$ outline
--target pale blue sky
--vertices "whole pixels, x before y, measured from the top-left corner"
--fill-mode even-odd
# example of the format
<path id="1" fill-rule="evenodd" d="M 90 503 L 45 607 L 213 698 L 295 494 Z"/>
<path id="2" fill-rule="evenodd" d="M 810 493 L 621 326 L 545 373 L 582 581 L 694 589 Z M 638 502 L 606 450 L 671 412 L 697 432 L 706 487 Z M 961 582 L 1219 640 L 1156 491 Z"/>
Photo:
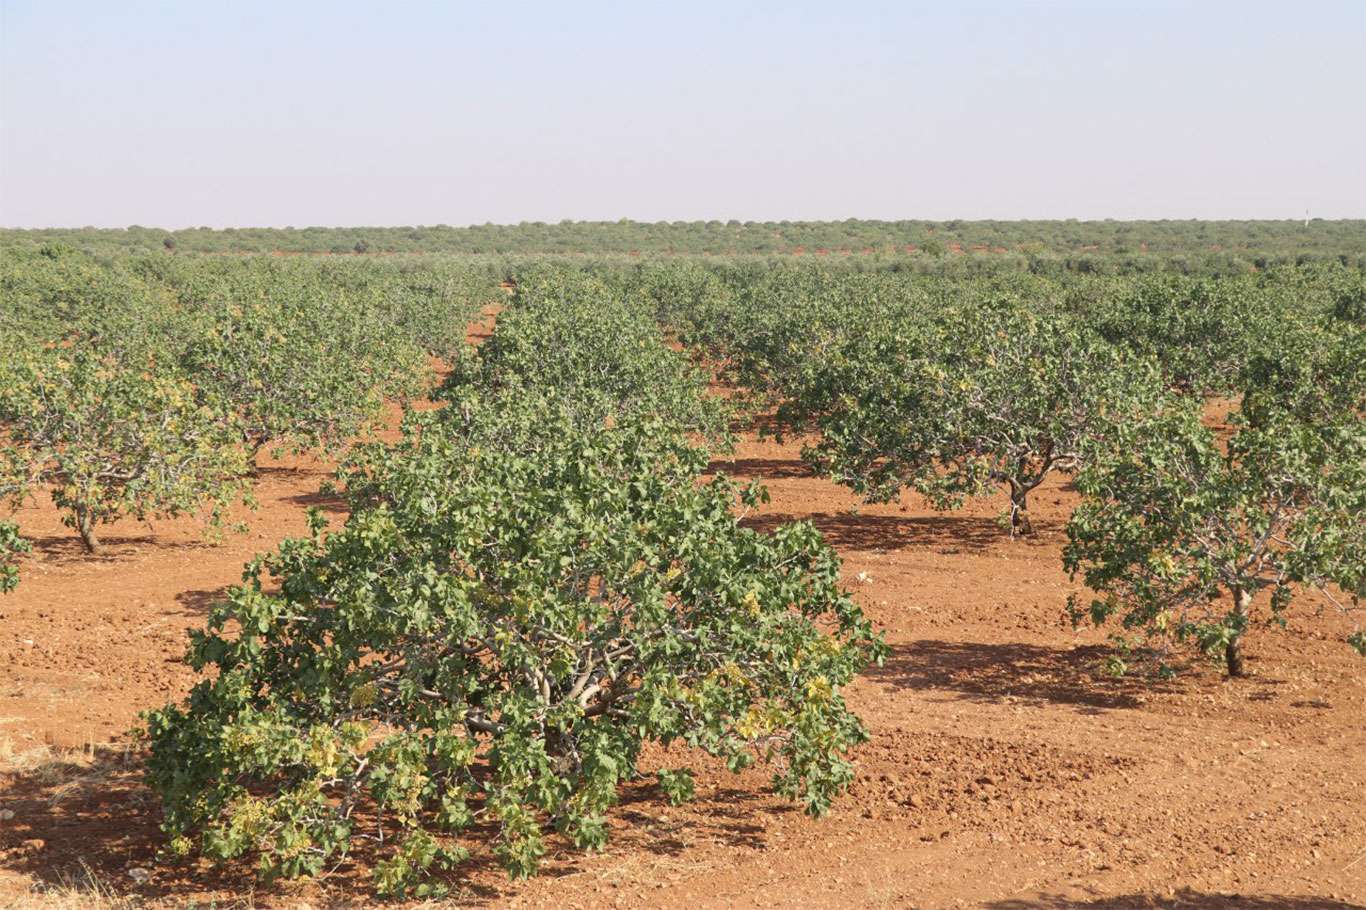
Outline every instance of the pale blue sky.
<path id="1" fill-rule="evenodd" d="M 1279 2 L 863 2 L 685 3 L 505 2 L 87 2 L 0 0 L 0 226 L 262 226 L 447 224 L 572 219 L 1085 218 L 1245 218 L 1366 217 L 1366 0 Z"/>

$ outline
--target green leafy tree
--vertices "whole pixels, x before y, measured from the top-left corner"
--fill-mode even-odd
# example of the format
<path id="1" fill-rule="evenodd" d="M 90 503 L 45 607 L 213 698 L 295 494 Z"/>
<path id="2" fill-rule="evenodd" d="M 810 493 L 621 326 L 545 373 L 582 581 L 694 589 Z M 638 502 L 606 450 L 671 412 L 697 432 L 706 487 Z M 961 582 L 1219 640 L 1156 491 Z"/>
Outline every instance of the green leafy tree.
<path id="1" fill-rule="evenodd" d="M 1237 386 L 1239 371 L 1277 321 L 1268 292 L 1247 278 L 1235 279 L 1206 277 L 1194 279 L 1178 275 L 1162 275 L 1106 282 L 1099 287 L 1099 300 L 1087 306 L 1086 320 L 1109 342 L 1155 361 L 1166 381 L 1175 388 L 1198 395 L 1229 392 Z"/>
<path id="2" fill-rule="evenodd" d="M 74 335 L 108 349 L 124 350 L 147 347 L 172 334 L 169 322 L 174 313 L 174 298 L 165 289 L 143 279 L 121 259 L 109 264 L 74 250 L 47 247 L 38 251 L 0 250 L 0 333 L 12 334 L 28 341 L 55 341 Z"/>
<path id="3" fill-rule="evenodd" d="M 1298 590 L 1315 587 L 1346 610 L 1366 592 L 1366 431 L 1363 425 L 1363 352 L 1359 338 L 1318 358 L 1319 371 L 1285 363 L 1253 371 L 1267 381 L 1247 393 L 1231 439 L 1221 442 L 1193 408 L 1175 409 L 1123 429 L 1112 448 L 1080 474 L 1077 484 L 1084 497 L 1069 525 L 1064 565 L 1099 595 L 1086 606 L 1072 601 L 1073 621 L 1101 624 L 1117 616 L 1124 627 L 1154 641 L 1189 641 L 1223 662 L 1232 677 L 1246 673 L 1242 641 L 1263 602 L 1272 622 L 1281 623 Z M 1359 632 L 1350 639 L 1359 649 L 1366 646 Z"/>
<path id="4" fill-rule="evenodd" d="M 405 400 L 419 393 L 428 375 L 420 350 L 397 336 L 392 327 L 358 305 L 353 307 L 340 297 L 325 306 L 315 285 L 298 288 L 285 284 L 273 288 L 278 299 L 252 300 L 238 290 L 221 305 L 211 325 L 190 342 L 184 363 L 201 388 L 233 408 L 253 467 L 262 450 L 293 451 L 341 445 L 377 427 L 386 397 Z"/>
<path id="5" fill-rule="evenodd" d="M 554 281 L 547 286 L 520 286 L 515 304 L 500 314 L 492 337 L 457 361 L 444 385 L 445 394 L 459 395 L 469 388 L 498 393 L 513 389 L 556 389 L 575 403 L 585 425 L 592 426 L 611 414 L 615 419 L 649 414 L 682 431 L 699 433 L 718 446 L 729 445 L 728 414 L 723 400 L 707 395 L 707 377 L 682 354 L 667 347 L 648 307 L 636 308 L 614 297 L 612 292 L 591 280 L 570 280 L 566 286 Z"/>
<path id="6" fill-rule="evenodd" d="M 17 506 L 34 488 L 45 488 L 91 554 L 100 552 L 98 526 L 125 517 L 172 516 L 206 509 L 210 524 L 219 523 L 228 504 L 246 497 L 245 464 L 232 419 L 221 409 L 215 407 L 184 377 L 162 369 L 154 361 L 134 364 L 85 344 L 38 347 L 10 346 L 0 376 L 0 493 Z"/>
<path id="7" fill-rule="evenodd" d="M 1005 487 L 1010 497 L 1008 523 L 1012 533 L 1032 534 L 1028 497 L 1051 473 L 1076 471 L 1092 445 L 1126 419 L 1148 407 L 1160 390 L 1150 371 L 1062 315 L 1003 300 L 951 311 L 935 325 L 903 320 L 857 340 L 831 359 L 831 366 L 816 373 L 819 383 L 803 392 L 821 435 L 803 454 L 812 465 L 874 501 L 889 501 L 908 488 L 924 494 L 936 508 L 955 508 L 966 498 Z"/>
<path id="8" fill-rule="evenodd" d="M 760 758 L 774 762 L 773 787 L 820 815 L 853 775 L 845 752 L 866 735 L 839 692 L 884 647 L 838 582 L 839 560 L 809 524 L 793 524 L 766 535 L 740 526 L 732 506 L 758 497 L 723 480 L 698 484 L 707 457 L 656 421 L 627 420 L 586 435 L 578 414 L 558 396 L 521 395 L 455 403 L 440 415 L 410 414 L 405 440 L 395 448 L 365 447 L 344 475 L 352 510 L 344 529 L 288 542 L 255 563 L 194 639 L 189 656 L 196 669 L 214 671 L 188 698 L 147 716 L 150 783 L 165 801 L 165 830 L 176 853 L 197 849 L 219 861 L 254 854 L 266 876 L 315 873 L 359 842 L 383 836 L 385 855 L 373 868 L 380 893 L 439 891 L 427 876 L 462 860 L 461 838 L 488 837 L 499 860 L 514 877 L 534 873 L 551 829 L 580 849 L 600 848 L 608 836 L 604 816 L 621 782 L 635 776 L 644 743 L 678 743 L 721 758 L 735 771 Z M 692 794 L 691 771 L 679 766 L 659 773 L 661 789 L 673 800 Z"/>

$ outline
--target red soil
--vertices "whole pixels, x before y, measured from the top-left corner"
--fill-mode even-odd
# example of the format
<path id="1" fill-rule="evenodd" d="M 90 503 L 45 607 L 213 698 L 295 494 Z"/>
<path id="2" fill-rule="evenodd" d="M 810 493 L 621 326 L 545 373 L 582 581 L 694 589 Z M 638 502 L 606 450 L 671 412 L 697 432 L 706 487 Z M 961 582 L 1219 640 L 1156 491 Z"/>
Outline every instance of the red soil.
<path id="1" fill-rule="evenodd" d="M 1248 640 L 1253 676 L 1231 683 L 1204 666 L 1165 684 L 1109 679 L 1094 672 L 1106 652 L 1099 632 L 1074 632 L 1061 620 L 1065 598 L 1074 588 L 1060 568 L 1061 528 L 1074 497 L 1057 481 L 1043 487 L 1033 507 L 1038 539 L 1011 541 L 993 520 L 1003 502 L 980 502 L 951 515 L 932 512 L 919 503 L 861 508 L 847 491 L 805 474 L 794 444 L 748 441 L 713 468 L 767 481 L 773 501 L 749 522 L 765 528 L 790 519 L 811 519 L 846 557 L 846 582 L 887 634 L 892 659 L 860 679 L 847 695 L 873 736 L 857 753 L 858 781 L 827 818 L 815 821 L 765 792 L 762 768 L 736 777 L 708 764 L 700 775 L 697 802 L 672 809 L 649 780 L 624 789 L 606 852 L 583 856 L 554 840 L 540 878 L 510 883 L 478 849 L 454 895 L 464 904 L 535 907 L 739 907 L 784 906 L 1061 908 L 1195 907 L 1340 908 L 1366 904 L 1366 666 L 1337 639 L 1345 628 L 1332 610 L 1317 616 L 1312 598 L 1295 608 L 1287 631 L 1255 631 Z M 215 899 L 284 907 L 369 904 L 364 868 L 346 866 L 326 880 L 255 892 L 249 870 L 157 865 L 156 803 L 138 781 L 135 750 L 122 735 L 141 711 L 185 694 L 194 677 L 179 661 L 186 635 L 251 555 L 305 529 L 304 511 L 314 504 L 340 520 L 337 504 L 318 495 L 327 465 L 300 458 L 264 470 L 248 534 L 205 545 L 190 522 L 123 523 L 107 533 L 109 556 L 89 559 L 47 504 L 24 509 L 18 518 L 37 544 L 18 591 L 0 600 L 0 902 L 43 904 L 41 894 L 84 865 L 114 889 L 166 907 Z M 151 869 L 150 881 L 138 885 L 128 872 Z"/>

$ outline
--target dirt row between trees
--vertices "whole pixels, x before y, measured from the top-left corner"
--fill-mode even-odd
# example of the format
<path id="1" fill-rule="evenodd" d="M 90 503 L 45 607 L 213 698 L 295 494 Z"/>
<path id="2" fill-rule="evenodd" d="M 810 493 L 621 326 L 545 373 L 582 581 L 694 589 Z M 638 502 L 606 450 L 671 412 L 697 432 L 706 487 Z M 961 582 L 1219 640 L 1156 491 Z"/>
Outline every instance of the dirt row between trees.
<path id="1" fill-rule="evenodd" d="M 812 519 L 846 558 L 845 580 L 887 635 L 893 657 L 858 681 L 848 698 L 873 735 L 857 754 L 859 779 L 826 819 L 816 821 L 765 793 L 762 768 L 736 777 L 710 765 L 698 776 L 698 801 L 673 809 L 650 779 L 624 789 L 606 852 L 585 856 L 556 843 L 540 878 L 513 884 L 477 849 L 454 903 L 530 907 L 742 907 L 783 906 L 1055 908 L 1193 907 L 1342 908 L 1366 905 L 1366 667 L 1340 641 L 1342 617 L 1297 605 L 1287 630 L 1250 634 L 1251 678 L 1231 683 L 1203 666 L 1171 682 L 1109 679 L 1095 672 L 1106 651 L 1101 633 L 1072 631 L 1062 620 L 1069 583 L 1058 558 L 1073 494 L 1053 480 L 1036 497 L 1037 539 L 1011 541 L 994 521 L 1004 502 L 984 501 L 945 515 L 918 503 L 862 508 L 848 491 L 805 474 L 795 445 L 747 440 L 713 469 L 766 481 L 773 500 L 749 521 L 760 528 L 793 519 Z M 368 904 L 365 870 L 348 864 L 323 881 L 256 892 L 245 870 L 156 864 L 156 804 L 140 783 L 134 748 L 123 735 L 140 711 L 185 694 L 194 677 L 179 661 L 186 637 L 252 554 L 305 531 L 304 512 L 312 505 L 341 520 L 340 504 L 318 494 L 330 466 L 299 458 L 263 470 L 249 532 L 206 546 L 190 522 L 116 525 L 108 535 L 108 556 L 90 559 L 48 505 L 18 515 L 36 545 L 19 590 L 0 600 L 0 905 L 95 904 L 91 878 L 106 891 L 167 906 L 217 899 L 221 907 Z"/>

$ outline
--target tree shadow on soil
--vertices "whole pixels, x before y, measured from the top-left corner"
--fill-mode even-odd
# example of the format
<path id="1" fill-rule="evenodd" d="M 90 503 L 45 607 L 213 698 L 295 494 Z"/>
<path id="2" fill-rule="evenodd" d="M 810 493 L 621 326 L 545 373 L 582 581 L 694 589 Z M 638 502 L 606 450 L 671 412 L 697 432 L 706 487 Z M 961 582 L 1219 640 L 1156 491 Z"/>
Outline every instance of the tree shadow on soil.
<path id="1" fill-rule="evenodd" d="M 301 494 L 284 497 L 282 500 L 305 508 L 316 508 L 322 511 L 337 514 L 347 514 L 349 510 L 346 501 L 342 496 L 334 494 L 327 494 L 320 491 L 315 493 Z"/>
<path id="2" fill-rule="evenodd" d="M 69 891 L 85 882 L 104 883 L 90 890 L 108 889 L 120 892 L 134 889 L 128 870 L 141 867 L 155 872 L 150 882 L 134 888 L 143 897 L 165 897 L 188 891 L 199 892 L 220 887 L 246 893 L 252 889 L 252 876 L 239 869 L 214 870 L 205 864 L 187 863 L 174 866 L 157 863 L 157 852 L 162 842 L 155 797 L 142 782 L 141 753 L 122 746 L 97 746 L 92 753 L 52 755 L 19 771 L 0 772 L 0 789 L 5 807 L 15 815 L 0 831 L 0 865 L 33 878 L 37 890 Z"/>
<path id="3" fill-rule="evenodd" d="M 802 520 L 811 521 L 829 544 L 841 549 L 891 551 L 911 547 L 931 547 L 954 552 L 963 550 L 978 552 L 998 546 L 1010 538 L 995 519 L 966 516 L 895 516 L 820 512 L 807 515 L 785 514 L 769 514 L 748 517 L 742 522 L 744 526 L 765 532 L 771 532 L 781 524 Z"/>
<path id="4" fill-rule="evenodd" d="M 1168 896 L 1139 894 L 1093 899 L 1046 895 L 1027 899 L 1014 899 L 992 902 L 985 905 L 990 910 L 1366 910 L 1363 905 L 1331 898 L 1275 895 L 1243 895 L 1203 893 L 1184 888 Z"/>
<path id="5" fill-rule="evenodd" d="M 1095 666 L 1111 652 L 1105 645 L 1095 645 L 1066 649 L 1016 643 L 985 643 L 931 640 L 923 640 L 894 646 L 882 667 L 870 667 L 865 674 L 876 682 L 897 689 L 920 690 L 933 689 L 954 691 L 962 698 L 990 702 L 1010 697 L 1023 700 L 1073 705 L 1090 712 L 1107 709 L 1138 707 L 1140 696 L 1168 691 L 1170 687 L 1149 678 L 1101 676 Z"/>
<path id="6" fill-rule="evenodd" d="M 765 804 L 770 794 L 736 788 L 719 788 L 683 806 L 672 806 L 652 778 L 645 776 L 621 786 L 616 805 L 607 812 L 611 833 L 603 852 L 596 857 L 573 848 L 568 841 L 548 828 L 545 833 L 546 852 L 536 876 L 547 881 L 589 874 L 606 879 L 637 873 L 648 878 L 653 877 L 652 867 L 660 861 L 679 860 L 697 842 L 719 843 L 731 848 L 761 849 L 766 845 L 765 828 L 755 820 L 796 810 L 794 806 Z M 520 892 L 520 883 L 508 880 L 506 872 L 488 848 L 498 832 L 492 824 L 481 824 L 465 831 L 461 842 L 471 848 L 471 855 L 449 873 L 437 876 L 455 897 L 480 905 L 505 903 Z M 375 858 L 356 857 L 354 863 L 363 873 Z M 367 889 L 364 874 L 358 878 L 356 888 Z"/>
<path id="7" fill-rule="evenodd" d="M 324 467 L 312 466 L 282 465 L 262 465 L 254 468 L 249 474 L 252 479 L 261 480 L 271 478 L 294 479 L 312 476 L 331 476 L 334 472 Z"/>
<path id="8" fill-rule="evenodd" d="M 110 896 L 181 903 L 224 894 L 243 901 L 298 892 L 321 895 L 324 905 L 337 898 L 345 905 L 366 906 L 373 895 L 370 871 L 381 857 L 370 847 L 358 847 L 323 877 L 261 885 L 249 859 L 216 866 L 199 859 L 169 860 L 157 854 L 163 846 L 158 799 L 142 780 L 144 753 L 127 745 L 97 746 L 93 751 L 52 754 L 0 772 L 0 803 L 15 815 L 0 827 L 0 866 L 33 879 L 33 891 L 91 898 Z M 655 862 L 682 857 L 695 842 L 713 842 L 736 848 L 760 849 L 767 843 L 761 818 L 797 810 L 788 805 L 773 805 L 769 794 L 737 788 L 719 788 L 685 806 L 672 807 L 653 779 L 646 776 L 622 786 L 617 806 L 608 811 L 613 831 L 605 851 L 613 861 L 588 863 L 589 857 L 549 830 L 546 835 L 547 852 L 539 876 L 550 880 L 580 874 L 649 876 Z M 450 872 L 436 876 L 451 888 L 452 897 L 478 904 L 500 903 L 519 893 L 488 848 L 496 832 L 490 824 L 469 829 L 461 839 L 473 854 Z M 138 885 L 129 873 L 136 868 L 150 871 L 150 879 Z"/>
<path id="9" fill-rule="evenodd" d="M 727 459 L 722 458 L 711 461 L 707 467 L 707 472 L 715 474 L 723 473 L 735 477 L 769 479 L 811 478 L 815 476 L 808 466 L 799 459 L 763 458 L 749 458 Z"/>
<path id="10" fill-rule="evenodd" d="M 175 595 L 176 602 L 186 609 L 206 614 L 211 611 L 214 606 L 227 598 L 228 584 L 216 588 L 187 590 Z"/>
<path id="11" fill-rule="evenodd" d="M 130 536 L 100 536 L 102 551 L 98 554 L 88 553 L 79 537 L 74 532 L 70 535 L 53 535 L 29 538 L 35 554 L 41 555 L 48 564 L 57 565 L 85 561 L 115 561 L 135 555 L 144 547 L 165 551 L 203 549 L 213 546 L 211 542 L 202 540 L 180 541 L 166 541 L 149 534 Z"/>
<path id="12" fill-rule="evenodd" d="M 789 430 L 786 435 L 789 439 L 799 438 L 800 434 L 791 432 L 789 427 L 784 426 L 771 412 L 755 413 L 742 407 L 729 422 L 729 427 L 733 433 L 751 433 L 761 437 L 778 437 L 782 431 Z M 728 384 L 720 386 L 712 385 L 712 391 L 732 400 L 744 398 L 745 393 Z"/>
<path id="13" fill-rule="evenodd" d="M 765 827 L 754 820 L 764 815 L 781 815 L 796 811 L 795 805 L 764 805 L 772 799 L 770 793 L 733 787 L 720 787 L 684 806 L 673 807 L 654 781 L 643 780 L 622 790 L 615 816 L 633 825 L 631 834 L 614 833 L 614 844 L 677 856 L 687 847 L 677 836 L 684 833 L 694 839 L 710 839 L 730 847 L 760 849 L 766 845 Z M 659 820 L 666 816 L 672 820 L 667 823 Z"/>

